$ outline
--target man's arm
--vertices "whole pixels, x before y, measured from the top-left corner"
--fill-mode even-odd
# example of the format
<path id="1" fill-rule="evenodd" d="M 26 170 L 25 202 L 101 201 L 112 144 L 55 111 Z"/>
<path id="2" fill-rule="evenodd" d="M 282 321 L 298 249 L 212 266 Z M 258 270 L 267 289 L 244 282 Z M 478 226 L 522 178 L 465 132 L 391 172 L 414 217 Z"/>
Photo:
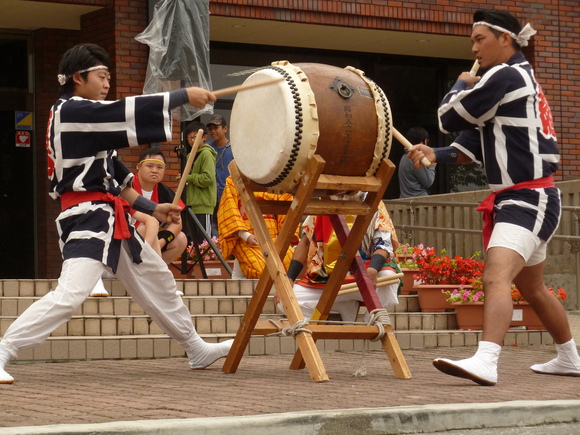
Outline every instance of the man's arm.
<path id="1" fill-rule="evenodd" d="M 127 201 L 132 208 L 135 208 L 135 202 L 146 204 L 146 209 L 135 209 L 137 210 L 153 216 L 161 222 L 174 223 L 176 224 L 181 222 L 180 214 L 181 208 L 177 205 L 173 205 L 169 203 L 156 204 L 152 201 L 146 199 L 140 195 L 131 187 L 127 187 L 122 190 L 120 196 Z"/>

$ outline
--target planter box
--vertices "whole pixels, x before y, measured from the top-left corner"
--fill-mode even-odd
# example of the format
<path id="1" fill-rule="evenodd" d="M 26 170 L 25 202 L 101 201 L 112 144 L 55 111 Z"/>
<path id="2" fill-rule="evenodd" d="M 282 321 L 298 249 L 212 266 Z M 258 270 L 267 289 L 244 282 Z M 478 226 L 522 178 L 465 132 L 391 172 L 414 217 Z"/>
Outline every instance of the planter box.
<path id="1" fill-rule="evenodd" d="M 452 303 L 453 308 L 455 309 L 458 326 L 461 329 L 481 330 L 483 323 L 483 309 L 484 303 L 477 302 L 471 303 Z M 512 321 L 509 327 L 519 327 L 523 326 L 527 329 L 540 330 L 546 330 L 545 326 L 543 325 L 533 309 L 525 302 L 515 302 L 513 308 L 513 312 Z"/>
<path id="2" fill-rule="evenodd" d="M 403 286 L 401 290 L 401 295 L 407 295 L 411 293 L 411 292 L 416 293 L 414 286 L 421 281 L 415 281 L 414 276 L 420 272 L 420 269 L 414 268 L 416 269 L 406 268 L 401 268 L 401 271 L 404 275 L 402 279 L 403 283 Z"/>
<path id="3" fill-rule="evenodd" d="M 417 291 L 419 304 L 422 312 L 444 312 L 453 309 L 453 307 L 451 303 L 447 301 L 447 296 L 442 291 L 453 290 L 459 288 L 459 284 L 448 284 L 428 285 L 423 284 L 419 285 L 415 285 L 413 289 Z"/>

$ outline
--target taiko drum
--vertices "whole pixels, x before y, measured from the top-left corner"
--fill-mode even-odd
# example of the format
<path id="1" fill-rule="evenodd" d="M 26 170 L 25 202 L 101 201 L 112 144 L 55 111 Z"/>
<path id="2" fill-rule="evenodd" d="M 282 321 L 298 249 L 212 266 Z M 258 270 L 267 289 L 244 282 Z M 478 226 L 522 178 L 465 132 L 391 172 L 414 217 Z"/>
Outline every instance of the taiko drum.
<path id="1" fill-rule="evenodd" d="M 248 77 L 244 84 L 256 83 L 282 76 L 284 79 L 272 85 L 255 88 L 251 91 L 238 93 L 234 102 L 231 118 L 231 139 L 233 155 L 239 169 L 245 176 L 274 193 L 293 192 L 305 172 L 308 163 L 314 154 L 320 155 L 326 162 L 323 173 L 332 175 L 355 176 L 367 176 L 375 174 L 382 160 L 389 156 L 392 139 L 392 121 L 389 103 L 382 90 L 361 71 L 351 67 L 344 68 L 314 63 L 292 63 L 281 61 L 259 70 Z"/>

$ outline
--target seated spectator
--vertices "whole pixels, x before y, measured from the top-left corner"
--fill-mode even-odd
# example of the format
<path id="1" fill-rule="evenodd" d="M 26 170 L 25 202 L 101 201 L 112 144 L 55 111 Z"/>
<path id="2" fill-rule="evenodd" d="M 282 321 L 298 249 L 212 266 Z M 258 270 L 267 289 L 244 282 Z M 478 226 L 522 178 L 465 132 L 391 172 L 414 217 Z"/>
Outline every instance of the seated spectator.
<path id="1" fill-rule="evenodd" d="M 140 194 L 146 198 L 157 203 L 171 203 L 175 197 L 175 193 L 167 186 L 161 182 L 164 176 L 166 163 L 165 158 L 161 150 L 157 148 L 149 148 L 140 155 L 140 161 L 137 166 L 138 171 L 136 175 L 133 179 L 133 188 Z M 181 255 L 187 245 L 187 237 L 182 231 L 182 222 L 177 224 L 173 223 L 164 226 L 161 230 L 157 232 L 157 245 L 150 244 L 160 252 L 161 256 L 166 263 L 170 263 Z M 91 292 L 90 296 L 95 297 L 107 297 L 108 293 L 105 288 L 101 280 L 100 280 Z M 140 229 L 142 221 L 133 214 L 136 221 L 135 225 L 140 234 L 149 233 L 151 226 Z M 185 208 L 185 204 L 180 199 L 179 204 L 182 208 Z M 107 273 L 104 278 L 114 277 Z M 177 291 L 182 296 L 182 291 Z"/>
<path id="2" fill-rule="evenodd" d="M 294 293 L 305 318 L 310 318 L 318 303 L 342 249 L 332 227 L 330 220 L 327 216 L 308 216 L 303 224 L 302 237 L 295 251 L 287 276 L 293 280 L 303 277 L 293 284 Z M 379 207 L 361 243 L 360 250 L 366 265 L 368 274 L 372 282 L 376 286 L 378 277 L 393 275 L 399 271 L 394 259 L 394 251 L 398 245 L 395 230 L 384 204 L 380 202 Z M 331 310 L 339 313 L 343 321 L 352 322 L 356 320 L 362 298 L 360 291 L 337 296 Z M 386 309 L 398 304 L 398 293 L 399 283 L 376 287 L 377 294 L 382 305 Z M 354 216 L 345 216 L 350 227 L 354 221 Z M 279 308 L 284 311 L 277 294 L 275 299 Z"/>
<path id="3" fill-rule="evenodd" d="M 218 211 L 218 229 L 220 236 L 220 248 L 225 259 L 233 255 L 239 264 L 240 271 L 246 279 L 259 279 L 265 267 L 265 260 L 240 198 L 231 176 L 228 176 L 226 181 Z M 282 215 L 264 215 L 266 225 L 273 240 L 277 238 L 286 216 Z M 294 198 L 289 194 L 280 195 L 266 192 L 255 192 L 255 197 L 258 199 L 271 200 L 290 201 Z M 292 257 L 293 249 L 289 248 L 283 262 L 287 267 Z"/>

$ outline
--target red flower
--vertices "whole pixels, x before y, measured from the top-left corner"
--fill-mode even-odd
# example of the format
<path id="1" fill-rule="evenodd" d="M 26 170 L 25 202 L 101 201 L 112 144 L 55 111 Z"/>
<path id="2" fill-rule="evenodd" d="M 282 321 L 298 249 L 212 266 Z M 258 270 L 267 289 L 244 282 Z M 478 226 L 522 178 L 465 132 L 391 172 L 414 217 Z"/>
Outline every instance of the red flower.
<path id="1" fill-rule="evenodd" d="M 477 259 L 479 255 L 477 252 L 473 257 L 467 258 L 456 256 L 452 258 L 448 255 L 434 256 L 418 261 L 421 267 L 418 277 L 425 284 L 458 284 L 471 285 L 473 281 L 482 276 L 484 266 L 484 262 Z"/>

